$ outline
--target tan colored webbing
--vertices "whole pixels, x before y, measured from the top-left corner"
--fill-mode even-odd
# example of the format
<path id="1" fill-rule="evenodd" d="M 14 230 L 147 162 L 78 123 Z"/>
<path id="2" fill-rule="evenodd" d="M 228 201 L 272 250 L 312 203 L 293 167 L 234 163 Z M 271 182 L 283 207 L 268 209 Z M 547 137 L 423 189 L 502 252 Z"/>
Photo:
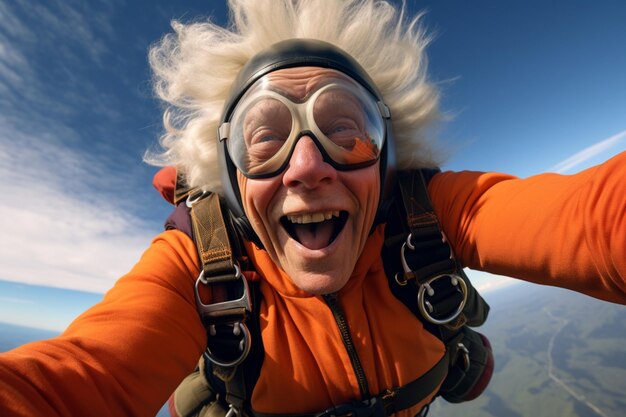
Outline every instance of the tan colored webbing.
<path id="1" fill-rule="evenodd" d="M 209 282 L 221 282 L 233 279 L 234 262 L 232 250 L 222 212 L 218 195 L 212 192 L 208 197 L 202 198 L 193 204 L 191 208 L 191 217 L 192 225 L 198 251 L 203 267 L 205 279 Z"/>
<path id="2" fill-rule="evenodd" d="M 418 169 L 407 172 L 402 172 L 398 175 L 398 179 L 403 200 L 407 214 L 408 225 L 412 233 L 420 229 L 428 229 L 439 233 L 439 223 L 431 204 L 427 191 L 426 185 L 421 173 Z"/>

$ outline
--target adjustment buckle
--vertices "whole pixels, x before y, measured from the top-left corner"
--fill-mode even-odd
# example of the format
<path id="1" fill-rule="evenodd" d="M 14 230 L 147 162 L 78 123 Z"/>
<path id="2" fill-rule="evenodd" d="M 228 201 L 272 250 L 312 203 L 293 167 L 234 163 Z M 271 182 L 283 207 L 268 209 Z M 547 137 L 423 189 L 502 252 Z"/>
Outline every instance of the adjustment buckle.
<path id="1" fill-rule="evenodd" d="M 239 266 L 235 264 L 234 267 L 234 277 L 242 282 L 243 289 L 242 296 L 237 299 L 209 304 L 205 304 L 202 300 L 199 293 L 199 285 L 202 284 L 208 285 L 208 282 L 204 276 L 204 271 L 201 271 L 196 281 L 195 287 L 196 303 L 201 316 L 203 318 L 213 319 L 217 316 L 216 312 L 220 312 L 227 310 L 242 308 L 247 312 L 251 312 L 251 304 L 249 296 L 249 287 L 247 281 L 241 272 Z"/>
<path id="2" fill-rule="evenodd" d="M 238 265 L 234 265 L 234 277 L 240 280 L 243 289 L 241 298 L 209 304 L 205 304 L 200 297 L 199 288 L 201 284 L 210 285 L 204 275 L 204 271 L 201 271 L 195 283 L 195 290 L 196 304 L 203 323 L 208 323 L 210 334 L 207 336 L 215 335 L 216 331 L 214 322 L 223 321 L 225 316 L 234 315 L 240 315 L 241 319 L 219 323 L 223 325 L 232 325 L 232 331 L 234 336 L 242 338 L 239 344 L 240 355 L 231 360 L 224 360 L 217 358 L 215 354 L 210 350 L 209 343 L 207 343 L 206 354 L 209 359 L 217 365 L 225 367 L 231 367 L 236 366 L 243 362 L 250 352 L 251 342 L 251 337 L 250 332 L 247 326 L 244 322 L 248 314 L 252 311 L 250 299 L 248 282 L 242 274 Z"/>

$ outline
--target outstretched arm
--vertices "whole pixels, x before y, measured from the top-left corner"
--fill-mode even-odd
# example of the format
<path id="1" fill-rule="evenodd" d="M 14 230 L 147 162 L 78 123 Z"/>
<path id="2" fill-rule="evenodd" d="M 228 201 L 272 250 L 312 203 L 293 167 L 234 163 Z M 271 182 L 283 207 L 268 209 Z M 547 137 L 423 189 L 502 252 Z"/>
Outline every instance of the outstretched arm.
<path id="1" fill-rule="evenodd" d="M 186 235 L 177 231 L 168 231 L 157 237 L 136 266 L 109 291 L 101 302 L 77 318 L 60 337 L 46 341 L 32 343 L 0 355 L 0 415 L 8 417 L 21 416 L 80 416 L 97 415 L 126 416 L 154 416 L 180 381 L 192 371 L 205 346 L 205 333 L 196 310 L 193 289 L 198 270 L 194 244 Z"/>
<path id="2" fill-rule="evenodd" d="M 626 151 L 602 164 L 573 175 L 544 174 L 522 179 L 498 173 L 464 172 L 445 172 L 434 176 L 429 185 L 429 192 L 442 226 L 463 265 L 471 268 L 514 277 L 533 282 L 564 287 L 602 299 L 626 304 Z"/>

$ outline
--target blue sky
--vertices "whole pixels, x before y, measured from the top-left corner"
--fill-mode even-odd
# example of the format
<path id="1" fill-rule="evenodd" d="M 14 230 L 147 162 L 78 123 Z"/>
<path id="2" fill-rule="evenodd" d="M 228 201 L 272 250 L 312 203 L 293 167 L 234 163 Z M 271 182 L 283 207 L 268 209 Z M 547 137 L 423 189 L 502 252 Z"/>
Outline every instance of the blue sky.
<path id="1" fill-rule="evenodd" d="M 0 273 L 0 321 L 58 330 L 92 303 L 135 263 L 153 236 L 159 232 L 170 208 L 150 186 L 155 169 L 140 162 L 144 151 L 155 144 L 161 130 L 161 106 L 152 96 L 146 54 L 150 44 L 169 31 L 172 18 L 187 21 L 211 16 L 215 21 L 225 22 L 225 5 L 218 1 L 120 0 L 11 0 L 0 4 Z M 496 170 L 526 176 L 549 170 L 566 173 L 576 172 L 626 149 L 626 2 L 610 0 L 592 3 L 579 1 L 430 1 L 407 1 L 411 11 L 427 10 L 423 23 L 437 36 L 429 49 L 430 75 L 442 90 L 442 107 L 452 118 L 434 133 L 452 153 L 444 169 Z M 472 273 L 479 286 L 498 284 L 503 280 Z"/>

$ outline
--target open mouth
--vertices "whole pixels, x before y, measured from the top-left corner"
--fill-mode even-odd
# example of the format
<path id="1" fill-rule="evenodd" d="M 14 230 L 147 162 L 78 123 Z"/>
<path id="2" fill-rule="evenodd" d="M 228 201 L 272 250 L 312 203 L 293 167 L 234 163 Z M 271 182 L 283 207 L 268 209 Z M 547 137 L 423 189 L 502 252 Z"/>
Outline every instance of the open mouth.
<path id="1" fill-rule="evenodd" d="M 349 215 L 347 211 L 329 211 L 325 212 L 288 216 L 283 216 L 280 220 L 282 225 L 290 236 L 301 244 L 309 249 L 315 250 L 324 248 L 330 245 L 342 231 L 347 221 Z"/>

